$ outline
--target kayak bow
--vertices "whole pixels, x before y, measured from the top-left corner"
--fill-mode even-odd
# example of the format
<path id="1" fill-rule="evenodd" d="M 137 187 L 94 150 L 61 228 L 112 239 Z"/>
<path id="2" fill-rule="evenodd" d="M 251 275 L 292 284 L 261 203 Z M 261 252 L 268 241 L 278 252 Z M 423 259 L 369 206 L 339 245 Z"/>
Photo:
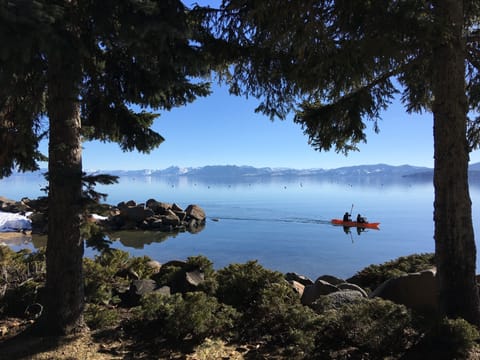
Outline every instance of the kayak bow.
<path id="1" fill-rule="evenodd" d="M 364 223 L 353 221 L 344 221 L 340 219 L 332 219 L 331 222 L 334 225 L 348 227 L 370 228 L 373 229 L 379 229 L 378 227 L 380 223 L 379 222 L 373 223 Z"/>

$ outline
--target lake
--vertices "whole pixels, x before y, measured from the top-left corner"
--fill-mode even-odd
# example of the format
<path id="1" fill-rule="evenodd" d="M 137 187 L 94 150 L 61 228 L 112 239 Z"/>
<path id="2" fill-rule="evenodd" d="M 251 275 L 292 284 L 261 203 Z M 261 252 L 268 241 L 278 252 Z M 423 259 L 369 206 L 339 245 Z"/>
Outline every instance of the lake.
<path id="1" fill-rule="evenodd" d="M 156 260 L 163 262 L 174 259 L 185 259 L 189 256 L 203 255 L 209 258 L 217 269 L 232 263 L 240 263 L 256 259 L 265 267 L 283 272 L 296 272 L 314 278 L 324 274 L 330 274 L 345 278 L 349 277 L 370 264 L 378 264 L 403 256 L 415 253 L 434 252 L 433 227 L 433 186 L 431 182 L 404 178 L 390 179 L 367 179 L 357 178 L 332 180 L 309 177 L 301 178 L 272 178 L 235 181 L 231 179 L 215 180 L 192 179 L 185 177 L 174 178 L 146 177 L 122 177 L 117 185 L 100 186 L 96 189 L 109 194 L 106 203 L 115 204 L 121 201 L 132 200 L 143 202 L 151 198 L 164 202 L 174 202 L 184 209 L 190 204 L 196 204 L 202 207 L 207 215 L 206 227 L 196 235 L 186 232 L 167 237 L 162 234 L 140 232 L 132 233 L 124 232 L 111 235 L 116 240 L 112 247 L 124 249 L 134 256 L 147 255 Z M 41 189 L 45 184 L 41 176 L 14 176 L 0 181 L 0 196 L 18 200 L 26 196 L 33 198 L 42 195 Z M 380 230 L 369 230 L 359 233 L 354 229 L 348 234 L 342 228 L 330 224 L 331 218 L 341 218 L 345 211 L 350 211 L 353 203 L 353 216 L 360 212 L 372 222 L 380 222 Z M 475 230 L 479 235 L 478 221 L 480 214 L 480 185 L 472 184 L 470 189 Z M 16 250 L 22 247 L 32 247 L 31 243 L 13 246 Z M 87 257 L 95 253 L 91 250 L 86 250 Z"/>

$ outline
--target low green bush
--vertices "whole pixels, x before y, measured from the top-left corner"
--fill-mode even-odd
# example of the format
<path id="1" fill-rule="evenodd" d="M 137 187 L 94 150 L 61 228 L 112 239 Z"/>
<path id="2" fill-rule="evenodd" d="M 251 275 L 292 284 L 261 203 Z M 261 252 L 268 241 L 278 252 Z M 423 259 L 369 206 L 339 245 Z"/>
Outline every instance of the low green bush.
<path id="1" fill-rule="evenodd" d="M 192 271 L 197 269 L 203 272 L 205 280 L 198 286 L 198 290 L 204 292 L 209 295 L 214 295 L 218 287 L 218 281 L 217 283 L 216 273 L 213 267 L 213 263 L 209 259 L 204 256 L 200 256 L 188 257 L 185 271 Z"/>
<path id="2" fill-rule="evenodd" d="M 28 280 L 19 285 L 8 288 L 4 296 L 0 300 L 0 311 L 3 315 L 10 316 L 23 317 L 28 306 L 34 303 L 38 302 L 38 296 L 39 290 L 43 285 L 33 280 Z"/>
<path id="3" fill-rule="evenodd" d="M 469 353 L 475 346 L 480 339 L 480 337 L 478 329 L 463 319 L 454 319 L 442 318 L 435 323 L 426 333 L 421 344 L 424 349 L 431 349 L 440 355 L 436 358 L 447 359 L 462 359 L 467 358 Z"/>
<path id="4" fill-rule="evenodd" d="M 188 258 L 184 265 L 178 262 L 171 262 L 173 263 L 163 265 L 159 273 L 152 276 L 152 279 L 154 279 L 159 287 L 165 286 L 169 286 L 173 293 L 183 293 L 195 291 L 202 291 L 209 295 L 214 295 L 217 287 L 216 273 L 213 268 L 213 263 L 207 258 L 203 256 L 194 256 Z M 192 286 L 185 281 L 186 273 L 192 271 L 200 271 L 203 273 L 204 279 L 198 286 Z"/>
<path id="5" fill-rule="evenodd" d="M 256 261 L 250 261 L 244 264 L 231 264 L 217 272 L 217 278 L 218 286 L 216 294 L 219 301 L 232 306 L 241 311 L 248 309 L 251 305 L 259 300 L 261 291 L 270 284 L 277 283 L 281 283 L 285 282 L 283 274 L 275 271 L 268 270 L 263 267 Z"/>
<path id="6" fill-rule="evenodd" d="M 315 335 L 318 329 L 319 323 L 319 316 L 309 308 L 301 304 L 299 296 L 291 287 L 287 282 L 267 284 L 265 288 L 260 290 L 258 300 L 252 304 L 245 312 L 241 322 L 237 328 L 242 331 L 243 340 L 259 342 L 266 342 L 270 345 L 282 348 L 285 354 L 289 358 L 302 358 L 313 350 L 315 345 Z"/>
<path id="7" fill-rule="evenodd" d="M 6 246 L 0 246 L 0 314 L 7 316 L 23 316 L 25 311 L 28 306 L 38 301 L 38 297 L 39 290 L 44 284 L 46 272 L 45 255 L 44 249 L 33 253 L 27 249 L 16 252 Z"/>
<path id="8" fill-rule="evenodd" d="M 123 291 L 129 287 L 130 279 L 117 275 L 126 270 L 137 277 L 149 277 L 153 271 L 146 263 L 151 259 L 147 257 L 130 258 L 127 252 L 119 250 L 112 250 L 107 252 L 103 252 L 95 257 L 94 259 L 84 258 L 84 268 L 85 294 L 87 302 L 98 304 L 118 303 L 118 297 L 114 297 L 115 291 Z"/>
<path id="9" fill-rule="evenodd" d="M 84 318 L 86 323 L 90 329 L 95 330 L 103 330 L 109 328 L 118 324 L 120 320 L 120 317 L 117 309 L 107 308 L 104 306 L 93 304 L 87 304 L 84 314 Z"/>
<path id="10" fill-rule="evenodd" d="M 375 298 L 368 301 L 346 305 L 336 310 L 330 310 L 320 315 L 320 326 L 317 334 L 315 354 L 315 358 L 336 358 L 335 354 L 348 350 L 349 354 L 346 358 L 355 358 L 361 354 L 361 359 L 380 359 L 397 356 L 405 352 L 412 345 L 413 341 L 418 334 L 414 327 L 411 314 L 403 305 L 399 305 L 389 301 Z"/>
<path id="11" fill-rule="evenodd" d="M 179 343 L 183 340 L 188 340 L 195 343 L 199 343 L 207 337 L 219 337 L 226 338 L 230 334 L 239 315 L 232 307 L 220 303 L 215 299 L 202 292 L 190 292 L 183 295 L 179 293 L 169 296 L 156 293 L 152 293 L 147 295 L 142 299 L 141 306 L 136 309 L 135 321 L 144 329 L 148 329 L 148 336 L 162 336 L 175 343 Z M 144 326 L 147 324 L 151 326 Z"/>

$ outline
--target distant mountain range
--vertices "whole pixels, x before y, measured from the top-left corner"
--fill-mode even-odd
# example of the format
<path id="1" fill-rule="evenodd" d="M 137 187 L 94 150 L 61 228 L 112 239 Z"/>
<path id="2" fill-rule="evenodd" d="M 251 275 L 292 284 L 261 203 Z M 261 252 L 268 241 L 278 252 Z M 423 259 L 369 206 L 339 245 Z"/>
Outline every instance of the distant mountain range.
<path id="1" fill-rule="evenodd" d="M 384 164 L 376 165 L 363 165 L 330 169 L 300 169 L 264 167 L 260 168 L 249 166 L 223 165 L 215 165 L 211 166 L 182 168 L 174 166 L 161 170 L 119 170 L 105 171 L 110 174 L 120 176 L 141 176 L 164 177 L 182 177 L 180 176 L 199 178 L 245 178 L 268 177 L 356 177 L 361 176 L 388 177 L 393 176 L 397 177 L 408 176 L 413 176 L 417 174 L 433 173 L 433 169 L 422 167 L 417 167 L 408 165 L 396 166 L 392 166 Z"/>
<path id="2" fill-rule="evenodd" d="M 394 166 L 383 164 L 377 164 L 375 165 L 362 165 L 329 169 L 306 169 L 274 168 L 266 167 L 258 168 L 250 166 L 222 165 L 217 165 L 198 167 L 190 167 L 184 168 L 173 166 L 160 170 L 144 169 L 146 170 L 106 170 L 86 171 L 91 174 L 98 173 L 106 173 L 122 177 L 143 177 L 147 176 L 156 177 L 185 177 L 201 179 L 234 179 L 238 180 L 243 179 L 247 181 L 254 178 L 294 178 L 298 177 L 331 178 L 405 178 L 431 180 L 433 175 L 433 169 L 426 167 L 420 167 L 408 165 Z M 480 163 L 470 164 L 469 171 L 469 175 L 470 179 L 480 179 Z M 27 176 L 33 173 L 27 173 L 23 174 L 15 174 Z M 46 170 L 42 170 L 33 174 L 37 175 Z"/>

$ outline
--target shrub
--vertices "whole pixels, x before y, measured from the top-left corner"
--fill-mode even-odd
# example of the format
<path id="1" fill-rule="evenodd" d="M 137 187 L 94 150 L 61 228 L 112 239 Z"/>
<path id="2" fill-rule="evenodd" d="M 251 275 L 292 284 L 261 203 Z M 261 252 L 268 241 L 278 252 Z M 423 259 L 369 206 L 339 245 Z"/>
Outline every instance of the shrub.
<path id="1" fill-rule="evenodd" d="M 150 322 L 150 333 L 152 336 L 152 331 L 157 331 L 156 335 L 160 335 L 176 343 L 186 339 L 196 343 L 203 341 L 206 337 L 215 336 L 227 337 L 233 327 L 238 314 L 232 307 L 221 304 L 214 298 L 209 296 L 202 292 L 191 292 L 185 294 L 183 298 L 181 294 L 176 294 L 169 296 L 156 293 L 149 294 L 143 298 L 141 306 L 136 312 L 136 321 L 142 325 L 146 322 Z"/>
<path id="2" fill-rule="evenodd" d="M 149 257 L 147 256 L 143 256 L 141 257 L 136 257 L 129 259 L 129 260 L 126 265 L 130 271 L 138 275 L 139 278 L 142 279 L 150 278 L 155 272 L 154 268 L 153 268 L 147 263 L 153 260 Z"/>
<path id="3" fill-rule="evenodd" d="M 462 318 L 453 319 L 444 318 L 440 320 L 426 333 L 421 345 L 422 345 L 424 349 L 433 349 L 440 354 L 442 359 L 454 359 L 467 358 L 468 354 L 476 344 L 480 337 L 477 328 L 472 325 Z"/>
<path id="4" fill-rule="evenodd" d="M 253 304 L 259 300 L 261 292 L 267 285 L 275 283 L 282 283 L 286 281 L 281 273 L 268 270 L 259 265 L 257 261 L 250 261 L 244 264 L 232 264 L 218 271 L 217 274 L 218 288 L 216 294 L 219 301 L 232 306 L 238 310 L 243 311 L 249 308 Z"/>
<path id="5" fill-rule="evenodd" d="M 23 317 L 28 306 L 38 301 L 38 291 L 41 286 L 42 285 L 33 280 L 28 280 L 17 286 L 8 289 L 3 297 L 0 301 L 0 306 L 1 312 L 5 315 L 12 316 Z"/>
<path id="6" fill-rule="evenodd" d="M 170 286 L 172 293 L 183 293 L 195 291 L 202 291 L 213 296 L 217 287 L 216 275 L 213 267 L 213 263 L 207 258 L 203 256 L 195 256 L 193 257 L 189 257 L 185 263 L 173 262 L 169 264 L 163 265 L 159 273 L 152 276 L 158 286 Z M 187 272 L 196 271 L 194 270 L 199 270 L 203 272 L 204 277 L 204 281 L 197 286 L 193 286 L 187 283 L 185 279 Z"/>
<path id="7" fill-rule="evenodd" d="M 368 288 L 372 291 L 385 281 L 389 279 L 401 276 L 410 273 L 431 269 L 434 265 L 434 254 L 416 254 L 404 257 L 403 257 L 378 265 L 371 265 L 363 269 L 346 281 L 348 282 L 356 284 L 364 288 Z"/>
<path id="8" fill-rule="evenodd" d="M 111 309 L 101 306 L 94 304 L 87 304 L 84 314 L 85 321 L 90 329 L 97 330 L 103 330 L 118 324 L 120 317 L 117 309 Z"/>
<path id="9" fill-rule="evenodd" d="M 246 310 L 241 325 L 243 329 L 243 336 L 246 340 L 265 341 L 269 344 L 281 347 L 285 351 L 289 358 L 297 357 L 302 358 L 307 353 L 313 350 L 315 343 L 315 336 L 318 325 L 318 321 L 319 317 L 309 308 L 301 304 L 299 297 L 287 282 L 267 284 L 265 288 L 260 290 L 258 301 Z"/>
<path id="10" fill-rule="evenodd" d="M 7 287 L 11 287 L 32 279 L 39 281 L 44 280 L 46 272 L 45 251 L 43 250 L 32 252 L 28 249 L 24 249 L 17 252 L 14 251 L 7 246 L 0 246 L 0 285 L 7 285 Z"/>
<path id="11" fill-rule="evenodd" d="M 205 280 L 198 286 L 198 290 L 206 293 L 210 295 L 214 295 L 218 286 L 216 275 L 213 264 L 209 259 L 204 256 L 197 256 L 193 257 L 188 257 L 185 271 L 192 271 L 196 269 L 201 270 L 204 274 Z"/>
<path id="12" fill-rule="evenodd" d="M 46 268 L 45 259 L 45 252 L 41 250 L 34 252 L 26 249 L 16 252 L 6 246 L 0 246 L 0 313 L 13 316 L 23 316 L 26 308 L 33 303 L 38 302 L 38 291 L 45 279 Z"/>
<path id="13" fill-rule="evenodd" d="M 84 258 L 84 271 L 85 293 L 87 302 L 98 304 L 106 304 L 119 301 L 119 299 L 113 296 L 115 290 L 122 290 L 128 288 L 129 280 L 116 275 L 122 270 L 129 269 L 132 264 L 140 270 L 145 258 L 138 258 L 130 259 L 128 253 L 120 250 L 111 250 L 113 251 L 104 252 L 92 259 Z M 145 274 L 148 271 L 144 270 Z"/>
<path id="14" fill-rule="evenodd" d="M 321 323 L 316 342 L 316 356 L 328 358 L 335 358 L 334 354 L 349 348 L 350 356 L 361 354 L 362 359 L 378 359 L 401 354 L 410 347 L 416 333 L 412 325 L 412 318 L 410 313 L 403 305 L 399 305 L 389 301 L 375 298 L 369 301 L 346 305 L 337 310 L 330 310 L 321 315 Z"/>

